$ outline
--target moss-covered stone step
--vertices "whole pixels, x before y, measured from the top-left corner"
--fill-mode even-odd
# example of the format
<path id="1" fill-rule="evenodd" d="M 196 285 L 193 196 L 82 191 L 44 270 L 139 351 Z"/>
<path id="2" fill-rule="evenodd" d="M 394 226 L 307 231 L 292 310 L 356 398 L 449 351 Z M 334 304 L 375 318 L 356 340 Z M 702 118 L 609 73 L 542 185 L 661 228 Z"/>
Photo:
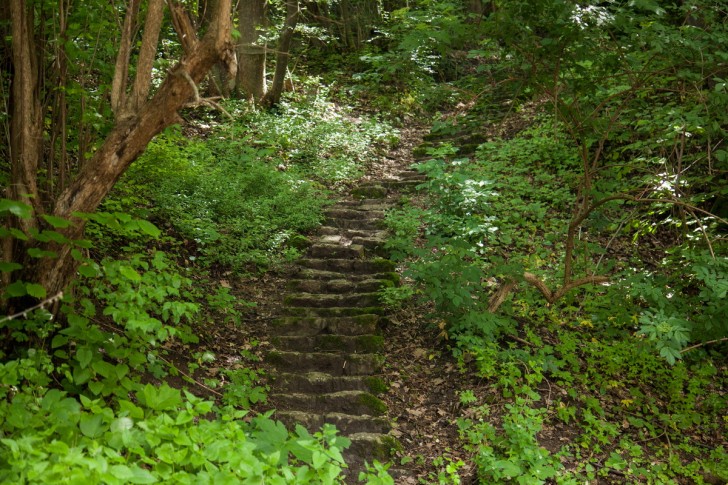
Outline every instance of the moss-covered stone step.
<path id="1" fill-rule="evenodd" d="M 380 352 L 383 347 L 383 337 L 376 335 L 360 335 L 354 336 L 346 335 L 320 334 L 313 336 L 281 336 L 272 338 L 271 342 L 277 349 L 286 351 L 315 352 L 332 352 L 334 351 L 368 353 Z"/>
<path id="2" fill-rule="evenodd" d="M 365 391 L 377 394 L 386 388 L 382 380 L 378 377 L 364 376 L 333 376 L 329 374 L 321 372 L 315 372 L 299 373 L 293 372 L 289 373 L 281 372 L 276 375 L 273 385 L 275 390 L 282 393 L 328 393 L 349 390 Z"/>
<path id="3" fill-rule="evenodd" d="M 280 420 L 285 424 L 291 426 L 295 423 L 301 424 L 311 432 L 315 432 L 319 429 L 326 423 L 335 425 L 341 434 L 347 435 L 359 433 L 386 433 L 391 429 L 391 425 L 387 419 L 383 417 L 367 416 L 358 416 L 340 413 L 326 413 L 326 414 L 297 411 L 276 411 L 275 418 Z"/>
<path id="4" fill-rule="evenodd" d="M 281 311 L 281 315 L 292 317 L 351 317 L 368 314 L 383 315 L 385 312 L 383 308 L 379 306 L 345 307 L 284 307 Z"/>
<path id="5" fill-rule="evenodd" d="M 355 282 L 363 281 L 368 279 L 387 280 L 397 283 L 399 280 L 399 274 L 393 271 L 389 272 L 375 273 L 353 274 L 342 273 L 341 271 L 333 271 L 319 270 L 308 268 L 299 268 L 289 274 L 289 279 L 331 280 L 344 279 Z"/>
<path id="6" fill-rule="evenodd" d="M 379 184 L 373 183 L 364 184 L 352 189 L 351 193 L 352 197 L 360 199 L 382 199 L 386 198 L 388 194 L 388 190 L 383 186 Z"/>
<path id="7" fill-rule="evenodd" d="M 301 267 L 311 269 L 361 275 L 394 272 L 396 265 L 391 261 L 382 258 L 378 258 L 370 260 L 331 259 L 303 258 L 297 262 Z"/>
<path id="8" fill-rule="evenodd" d="M 338 307 L 375 307 L 380 305 L 379 296 L 377 293 L 370 292 L 368 293 L 345 293 L 341 294 L 321 293 L 296 293 L 288 294 L 284 299 L 284 305 L 294 307 L 326 308 L 328 309 Z"/>
<path id="9" fill-rule="evenodd" d="M 387 192 L 392 191 L 405 191 L 414 189 L 415 187 L 423 182 L 421 179 L 413 178 L 400 179 L 394 178 L 392 179 L 385 179 L 377 181 L 375 186 L 370 186 L 365 184 L 359 187 L 360 189 L 365 190 L 369 187 L 377 187 L 384 188 Z"/>
<path id="10" fill-rule="evenodd" d="M 387 231 L 383 229 L 369 230 L 364 230 L 346 229 L 338 227 L 328 226 L 321 226 L 318 231 L 321 237 L 330 236 L 334 236 L 338 242 L 342 239 L 352 239 L 356 237 L 375 237 L 383 239 L 387 237 Z"/>
<path id="11" fill-rule="evenodd" d="M 331 219 L 359 219 L 363 217 L 370 219 L 382 219 L 386 213 L 382 210 L 375 210 L 367 208 L 363 208 L 355 206 L 343 208 L 333 207 L 335 208 L 330 208 L 324 211 L 325 216 Z"/>
<path id="12" fill-rule="evenodd" d="M 345 454 L 345 459 L 350 468 L 349 476 L 355 479 L 358 475 L 357 470 L 363 467 L 364 460 L 371 464 L 375 460 L 382 462 L 389 461 L 395 451 L 403 449 L 398 440 L 389 435 L 381 433 L 368 433 L 364 432 L 351 434 L 347 436 L 351 441 L 351 445 L 347 450 Z"/>
<path id="13" fill-rule="evenodd" d="M 426 181 L 427 177 L 419 171 L 415 170 L 405 170 L 397 174 L 397 178 L 401 180 L 413 180 Z"/>
<path id="14" fill-rule="evenodd" d="M 280 408 L 291 411 L 311 412 L 324 414 L 329 413 L 338 413 L 359 416 L 383 416 L 386 412 L 386 404 L 371 393 L 360 391 L 338 391 L 340 392 L 320 394 L 300 393 L 271 394 L 270 399 Z"/>
<path id="15" fill-rule="evenodd" d="M 368 293 L 375 292 L 384 287 L 389 287 L 394 285 L 393 281 L 386 279 L 377 279 L 371 278 L 358 281 L 351 281 L 347 279 L 339 278 L 341 279 L 299 279 L 289 280 L 286 288 L 290 291 L 305 293 L 334 293 L 338 294 L 349 293 Z"/>
<path id="16" fill-rule="evenodd" d="M 324 243 L 316 243 L 310 247 L 306 253 L 308 257 L 315 258 L 349 259 L 360 259 L 364 257 L 364 246 L 359 244 L 351 244 L 347 245 Z"/>
<path id="17" fill-rule="evenodd" d="M 266 353 L 265 360 L 281 371 L 288 372 L 318 372 L 327 373 L 333 376 L 348 376 L 377 374 L 383 365 L 383 356 L 376 354 L 352 354 L 317 352 L 303 352 L 281 351 L 276 350 Z"/>
<path id="18" fill-rule="evenodd" d="M 355 199 L 339 201 L 334 207 L 340 207 L 357 208 L 361 210 L 375 210 L 384 211 L 392 207 L 392 203 L 384 199 L 363 199 L 357 198 Z"/>
<path id="19" fill-rule="evenodd" d="M 272 320 L 268 331 L 273 335 L 281 336 L 285 335 L 292 336 L 311 336 L 319 334 L 356 335 L 374 334 L 377 333 L 381 318 L 378 314 L 362 314 L 357 316 L 341 317 L 283 317 Z"/>
<path id="20" fill-rule="evenodd" d="M 362 216 L 359 218 L 328 218 L 325 220 L 325 224 L 330 227 L 335 227 L 340 229 L 363 230 L 369 231 L 370 230 L 381 230 L 386 229 L 382 218 L 374 218 Z"/>

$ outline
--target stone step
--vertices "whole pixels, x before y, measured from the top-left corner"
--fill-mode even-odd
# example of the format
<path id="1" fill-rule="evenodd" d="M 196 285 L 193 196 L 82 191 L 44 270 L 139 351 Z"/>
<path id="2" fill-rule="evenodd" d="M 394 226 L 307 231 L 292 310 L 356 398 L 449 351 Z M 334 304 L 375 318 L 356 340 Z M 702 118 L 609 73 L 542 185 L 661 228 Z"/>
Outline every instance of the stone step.
<path id="1" fill-rule="evenodd" d="M 272 320 L 268 331 L 273 335 L 284 336 L 311 336 L 321 334 L 350 335 L 360 335 L 373 334 L 377 333 L 381 318 L 378 314 L 361 314 L 356 316 L 328 318 L 320 317 L 283 317 Z"/>
<path id="2" fill-rule="evenodd" d="M 303 258 L 298 261 L 298 265 L 304 268 L 327 271 L 362 275 L 367 274 L 371 275 L 373 274 L 395 272 L 396 265 L 392 261 L 381 258 L 369 260 L 331 259 Z"/>
<path id="3" fill-rule="evenodd" d="M 380 184 L 372 182 L 368 182 L 370 183 L 363 184 L 351 190 L 352 197 L 359 199 L 385 199 L 389 192 L 387 188 Z"/>
<path id="4" fill-rule="evenodd" d="M 332 207 L 333 208 L 337 207 L 354 208 L 362 210 L 374 210 L 385 211 L 394 205 L 390 202 L 383 199 L 364 199 L 356 198 L 358 199 L 342 200 Z"/>
<path id="5" fill-rule="evenodd" d="M 376 374 L 381 368 L 383 364 L 383 357 L 377 354 L 351 354 L 316 352 L 269 351 L 266 355 L 265 360 L 281 371 L 288 372 L 318 372 L 327 373 L 333 376 L 350 376 Z"/>
<path id="6" fill-rule="evenodd" d="M 427 177 L 419 171 L 415 170 L 405 170 L 397 174 L 396 178 L 400 180 L 413 180 L 426 181 Z"/>
<path id="7" fill-rule="evenodd" d="M 426 181 L 415 178 L 407 178 L 403 179 L 386 179 L 380 180 L 375 183 L 363 184 L 362 186 L 358 187 L 359 191 L 368 192 L 370 191 L 380 193 L 383 189 L 385 194 L 387 194 L 391 191 L 410 191 L 415 189 L 419 185 Z"/>
<path id="8" fill-rule="evenodd" d="M 284 307 L 281 312 L 282 315 L 288 317 L 322 317 L 326 318 L 335 317 L 352 317 L 369 314 L 381 315 L 385 313 L 381 306 L 373 306 L 369 307 L 366 306 L 362 307 L 332 307 L 328 308 L 320 307 Z"/>
<path id="9" fill-rule="evenodd" d="M 290 411 L 301 411 L 311 413 L 319 413 L 323 414 L 332 413 L 348 414 L 358 416 L 383 416 L 386 412 L 386 406 L 383 401 L 368 392 L 360 391 L 340 391 L 333 393 L 318 394 L 300 393 L 276 393 L 270 394 L 271 401 L 278 407 Z"/>
<path id="10" fill-rule="evenodd" d="M 348 307 L 375 307 L 381 304 L 377 293 L 345 293 L 341 294 L 321 293 L 298 293 L 288 294 L 284 299 L 284 305 L 291 307 L 329 308 Z"/>
<path id="11" fill-rule="evenodd" d="M 363 469 L 364 460 L 370 464 L 375 460 L 377 460 L 383 463 L 389 461 L 394 451 L 401 446 L 396 439 L 386 434 L 380 433 L 365 433 L 355 433 L 347 436 L 351 441 L 351 445 L 346 451 L 344 455 L 349 468 L 349 476 L 355 478 L 358 474 L 357 470 Z"/>
<path id="12" fill-rule="evenodd" d="M 364 274 L 349 274 L 338 271 L 331 271 L 297 267 L 289 273 L 288 279 L 331 280 L 335 280 L 346 279 L 353 282 L 358 282 L 371 279 L 384 280 L 388 280 L 397 283 L 400 278 L 398 273 L 394 272 L 387 272 Z"/>
<path id="13" fill-rule="evenodd" d="M 372 231 L 385 229 L 384 223 L 382 218 L 361 217 L 357 219 L 341 218 L 327 218 L 324 223 L 328 226 L 340 229 L 360 230 Z"/>
<path id="14" fill-rule="evenodd" d="M 379 352 L 383 349 L 383 337 L 376 335 L 360 335 L 356 336 L 327 334 L 321 334 L 313 336 L 283 336 L 275 337 L 271 340 L 277 349 L 287 351 L 312 352 L 331 352 L 335 351 L 346 352 L 368 353 Z"/>
<path id="15" fill-rule="evenodd" d="M 353 206 L 354 207 L 342 208 L 331 208 L 324 211 L 324 215 L 328 218 L 333 219 L 359 219 L 363 218 L 370 219 L 380 219 L 384 217 L 385 213 L 383 210 L 375 210 Z"/>
<path id="16" fill-rule="evenodd" d="M 278 373 L 275 377 L 274 387 L 276 391 L 284 393 L 329 393 L 350 390 L 365 391 L 374 393 L 379 392 L 383 389 L 383 384 L 380 378 L 367 376 L 333 376 L 329 374 L 318 372 L 311 372 L 307 373 Z"/>
<path id="17" fill-rule="evenodd" d="M 350 281 L 346 279 L 299 279 L 289 280 L 286 288 L 290 291 L 306 293 L 325 293 L 334 294 L 357 293 L 368 293 L 375 292 L 384 287 L 390 287 L 395 284 L 390 280 L 369 278 L 358 281 Z"/>
<path id="18" fill-rule="evenodd" d="M 352 243 L 348 245 L 324 243 L 320 242 L 310 246 L 306 253 L 308 257 L 315 258 L 344 259 L 360 259 L 364 257 L 364 246 L 360 244 L 354 244 Z"/>
<path id="19" fill-rule="evenodd" d="M 276 411 L 275 418 L 280 420 L 290 427 L 296 423 L 301 424 L 312 433 L 320 429 L 326 423 L 335 425 L 342 435 L 347 435 L 359 433 L 386 433 L 391 430 L 391 426 L 388 420 L 383 417 L 365 416 L 356 416 L 337 412 L 323 414 L 317 413 L 310 413 L 299 411 Z"/>
<path id="20" fill-rule="evenodd" d="M 387 231 L 383 229 L 371 230 L 362 230 L 348 229 L 330 226 L 321 226 L 318 231 L 323 237 L 328 236 L 333 236 L 337 237 L 336 241 L 339 241 L 343 238 L 348 239 L 352 239 L 356 237 L 371 238 L 381 238 L 383 239 L 387 237 Z"/>

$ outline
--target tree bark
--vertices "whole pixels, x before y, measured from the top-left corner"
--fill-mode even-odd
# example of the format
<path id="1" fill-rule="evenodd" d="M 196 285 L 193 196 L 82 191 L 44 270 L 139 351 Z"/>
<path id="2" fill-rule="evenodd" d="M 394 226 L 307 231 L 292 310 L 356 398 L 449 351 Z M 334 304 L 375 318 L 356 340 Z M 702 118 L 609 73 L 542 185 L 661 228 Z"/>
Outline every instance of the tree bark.
<path id="1" fill-rule="evenodd" d="M 266 86 L 265 82 L 266 72 L 265 68 L 266 60 L 266 46 L 258 43 L 265 21 L 265 0 L 241 0 L 238 7 L 239 27 L 240 36 L 237 46 L 237 55 L 238 61 L 236 81 L 236 89 L 243 98 L 250 99 L 256 103 L 260 102 L 266 93 Z"/>
<path id="2" fill-rule="evenodd" d="M 12 61 L 14 70 L 11 91 L 10 149 L 11 169 L 11 184 L 7 192 L 9 198 L 19 200 L 33 207 L 38 212 L 43 212 L 37 186 L 37 174 L 42 153 L 42 110 L 39 86 L 39 77 L 37 56 L 34 48 L 35 38 L 33 27 L 34 17 L 32 6 L 27 6 L 24 0 L 11 0 L 10 4 L 12 44 Z M 21 229 L 26 230 L 36 225 L 32 220 L 20 221 Z"/>
<path id="3" fill-rule="evenodd" d="M 55 202 L 51 215 L 72 220 L 76 224 L 62 231 L 70 240 L 79 239 L 83 236 L 83 222 L 73 215 L 77 212 L 93 212 L 128 167 L 144 150 L 153 137 L 166 127 L 179 121 L 178 110 L 197 95 L 196 83 L 200 82 L 215 63 L 226 57 L 225 52 L 233 48 L 230 39 L 231 21 L 230 16 L 231 0 L 219 0 L 214 17 L 215 21 L 201 41 L 188 39 L 184 40 L 189 50 L 169 73 L 160 87 L 151 99 L 140 99 L 138 110 L 129 109 L 123 118 L 119 118 L 99 148 L 83 166 Z M 38 113 L 38 93 L 34 90 L 37 80 L 33 67 L 31 18 L 27 12 L 24 0 L 12 0 L 11 10 L 13 26 L 13 59 L 15 71 L 12 96 L 13 102 L 11 129 L 13 156 L 11 196 L 31 203 L 38 198 L 25 196 L 37 194 L 36 173 L 42 138 Z M 45 249 L 55 251 L 58 257 L 34 259 L 27 257 L 25 250 L 15 251 L 13 260 L 24 265 L 19 279 L 40 283 L 51 296 L 62 291 L 74 276 L 78 264 L 71 255 L 71 248 L 67 245 L 49 244 Z M 24 223 L 40 227 L 41 208 L 36 208 L 36 218 Z M 146 89 L 139 87 L 132 91 L 142 97 Z M 170 0 L 169 5 L 173 9 L 180 7 Z M 31 245 L 38 246 L 37 240 Z"/>
<path id="4" fill-rule="evenodd" d="M 290 50 L 294 33 L 300 12 L 299 4 L 299 0 L 286 0 L 286 18 L 279 42 L 276 58 L 276 67 L 272 83 L 271 88 L 265 96 L 262 103 L 268 106 L 274 106 L 279 103 L 283 91 L 284 83 L 288 71 L 288 67 L 290 56 Z"/>

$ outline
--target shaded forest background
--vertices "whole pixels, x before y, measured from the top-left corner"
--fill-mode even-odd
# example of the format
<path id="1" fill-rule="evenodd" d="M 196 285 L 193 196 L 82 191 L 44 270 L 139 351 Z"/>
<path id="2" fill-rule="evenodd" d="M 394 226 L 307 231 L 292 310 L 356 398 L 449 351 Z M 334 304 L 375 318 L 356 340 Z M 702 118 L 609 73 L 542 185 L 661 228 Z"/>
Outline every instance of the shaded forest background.
<path id="1" fill-rule="evenodd" d="M 562 0 L 376 2 L 361 0 L 331 2 L 183 1 L 11 0 L 0 5 L 1 125 L 0 158 L 2 262 L 0 409 L 0 478 L 13 483 L 83 479 L 106 482 L 263 480 L 267 483 L 338 483 L 347 441 L 333 430 L 287 430 L 267 413 L 247 413 L 265 400 L 265 383 L 250 336 L 235 366 L 222 367 L 200 339 L 210 327 L 246 328 L 256 303 L 236 295 L 231 280 L 274 274 L 301 253 L 306 237 L 322 220 L 322 209 L 404 139 L 411 127 L 429 131 L 415 153 L 429 182 L 386 217 L 392 236 L 387 246 L 402 268 L 402 285 L 382 291 L 381 300 L 393 312 L 416 312 L 465 376 L 477 376 L 483 386 L 460 389 L 452 420 L 459 430 L 458 450 L 422 458 L 393 449 L 395 468 L 427 464 L 422 483 L 459 483 L 468 477 L 483 483 L 585 483 L 721 483 L 728 479 L 725 379 L 728 320 L 727 196 L 728 13 L 722 2 L 705 0 L 578 2 Z M 368 483 L 393 483 L 385 464 L 376 463 L 359 478 Z M 206 397 L 161 383 L 176 376 Z M 191 357 L 181 367 L 171 356 L 181 348 Z"/>

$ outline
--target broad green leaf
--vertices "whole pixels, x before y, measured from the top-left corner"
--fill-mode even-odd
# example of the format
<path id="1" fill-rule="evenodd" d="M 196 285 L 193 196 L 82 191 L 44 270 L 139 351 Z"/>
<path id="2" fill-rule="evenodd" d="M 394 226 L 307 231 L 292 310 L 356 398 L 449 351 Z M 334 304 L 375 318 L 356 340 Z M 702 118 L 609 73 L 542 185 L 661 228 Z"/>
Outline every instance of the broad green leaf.
<path id="1" fill-rule="evenodd" d="M 9 212 L 23 219 L 29 219 L 32 215 L 32 207 L 28 205 L 21 202 L 2 198 L 0 201 L 0 215 L 4 212 Z"/>
<path id="2" fill-rule="evenodd" d="M 122 275 L 128 279 L 136 282 L 141 281 L 141 277 L 139 273 L 131 267 L 127 266 L 120 266 L 119 271 Z"/>
<path id="3" fill-rule="evenodd" d="M 22 265 L 19 264 L 14 262 L 10 262 L 0 261 L 0 272 L 10 272 L 15 270 L 22 269 Z"/>
<path id="4" fill-rule="evenodd" d="M 140 219 L 138 221 L 139 229 L 143 232 L 155 238 L 159 237 L 161 231 L 153 224 L 146 220 Z"/>
<path id="5" fill-rule="evenodd" d="M 86 264 L 79 266 L 78 271 L 80 275 L 89 278 L 93 278 L 99 275 L 99 271 L 95 265 L 89 264 Z"/>
<path id="6" fill-rule="evenodd" d="M 46 257 L 51 258 L 57 258 L 57 253 L 53 251 L 49 251 L 36 248 L 29 248 L 27 251 L 30 256 L 34 258 L 42 258 Z"/>
<path id="7" fill-rule="evenodd" d="M 88 387 L 94 395 L 98 395 L 97 396 L 101 394 L 105 386 L 106 385 L 102 382 L 98 381 L 92 381 L 88 383 Z"/>
<path id="8" fill-rule="evenodd" d="M 148 471 L 137 466 L 133 466 L 132 468 L 133 476 L 127 481 L 130 483 L 141 484 L 145 484 L 154 483 L 158 480 Z"/>
<path id="9" fill-rule="evenodd" d="M 26 285 L 23 281 L 16 281 L 7 286 L 6 291 L 7 296 L 12 298 L 25 296 L 27 294 Z"/>
<path id="10" fill-rule="evenodd" d="M 45 288 L 41 285 L 37 284 L 29 283 L 26 286 L 27 295 L 37 298 L 41 299 L 46 297 L 47 295 Z"/>
<path id="11" fill-rule="evenodd" d="M 81 416 L 80 423 L 80 431 L 86 436 L 90 438 L 96 438 L 101 436 L 104 432 L 106 427 L 103 423 L 103 416 L 99 414 L 85 414 Z"/>
<path id="12" fill-rule="evenodd" d="M 16 228 L 10 228 L 10 234 L 18 240 L 27 241 L 29 240 L 28 236 L 23 232 L 20 230 Z"/>
<path id="13" fill-rule="evenodd" d="M 108 378 L 115 374 L 116 370 L 114 365 L 103 360 L 95 360 L 91 365 L 92 369 L 93 369 L 100 375 L 106 378 Z"/>
<path id="14" fill-rule="evenodd" d="M 516 477 L 522 474 L 523 472 L 522 468 L 516 464 L 510 461 L 506 460 L 499 460 L 494 464 L 496 467 L 501 469 L 504 475 L 511 478 Z"/>
<path id="15" fill-rule="evenodd" d="M 90 363 L 93 357 L 92 351 L 86 347 L 79 347 L 76 352 L 76 359 L 80 365 L 81 369 L 85 369 Z"/>
<path id="16" fill-rule="evenodd" d="M 181 396 L 179 391 L 170 387 L 166 384 L 156 387 L 148 383 L 144 388 L 140 397 L 144 404 L 151 409 L 158 411 L 161 411 L 175 409 L 182 404 Z"/>
<path id="17" fill-rule="evenodd" d="M 46 221 L 55 228 L 66 228 L 72 225 L 72 223 L 66 219 L 60 217 L 49 215 L 41 215 Z"/>

